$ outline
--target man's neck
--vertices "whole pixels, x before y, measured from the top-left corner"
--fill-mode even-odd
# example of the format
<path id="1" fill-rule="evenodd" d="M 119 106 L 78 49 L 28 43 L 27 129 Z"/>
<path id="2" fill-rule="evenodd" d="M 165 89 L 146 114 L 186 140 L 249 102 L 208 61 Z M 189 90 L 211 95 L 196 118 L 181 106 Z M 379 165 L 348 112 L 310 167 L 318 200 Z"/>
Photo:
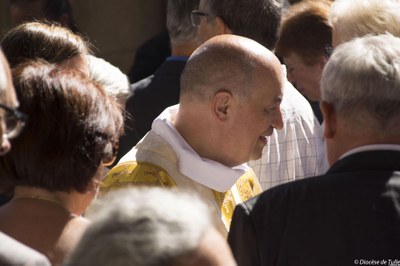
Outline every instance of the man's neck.
<path id="1" fill-rule="evenodd" d="M 198 44 L 194 42 L 189 42 L 182 44 L 177 44 L 172 42 L 174 41 L 171 41 L 171 55 L 174 56 L 185 56 L 189 57 L 194 51 L 198 46 Z"/>

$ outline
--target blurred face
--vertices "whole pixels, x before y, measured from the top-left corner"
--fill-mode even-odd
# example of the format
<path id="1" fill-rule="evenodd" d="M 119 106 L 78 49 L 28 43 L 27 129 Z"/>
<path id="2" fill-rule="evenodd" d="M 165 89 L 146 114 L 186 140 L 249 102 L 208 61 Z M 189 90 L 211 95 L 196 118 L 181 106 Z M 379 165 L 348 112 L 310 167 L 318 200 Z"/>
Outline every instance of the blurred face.
<path id="1" fill-rule="evenodd" d="M 2 64 L 2 67 L 0 67 L 0 103 L 5 105 L 13 109 L 17 107 L 18 103 L 12 81 L 10 70 L 7 62 L 6 62 L 4 57 L 0 53 L 0 64 Z M 5 137 L 4 133 L 6 129 L 4 119 L 5 115 L 5 111 L 0 107 L 0 120 L 1 124 L 0 129 L 0 156 L 6 153 L 10 150 L 11 146 L 9 140 Z"/>
<path id="2" fill-rule="evenodd" d="M 253 92 L 250 99 L 239 104 L 235 114 L 231 131 L 231 140 L 235 150 L 231 150 L 237 155 L 238 160 L 237 165 L 252 160 L 259 159 L 262 155 L 262 151 L 274 129 L 281 129 L 283 125 L 282 116 L 280 105 L 283 95 L 283 85 L 281 67 L 278 63 L 272 70 L 261 67 L 256 70 L 253 75 L 253 80 L 252 87 Z"/>
<path id="3" fill-rule="evenodd" d="M 295 53 L 291 53 L 289 56 L 283 57 L 284 62 L 287 67 L 287 78 L 297 89 L 301 93 L 305 96 L 310 100 L 315 101 L 320 101 L 320 80 L 323 68 L 323 64 L 319 62 L 315 64 L 311 65 L 306 65 L 300 56 Z"/>
<path id="4" fill-rule="evenodd" d="M 11 0 L 10 10 L 10 14 L 11 24 L 13 25 L 17 25 L 27 21 L 30 21 L 36 18 L 42 17 L 45 4 L 45 0 Z"/>

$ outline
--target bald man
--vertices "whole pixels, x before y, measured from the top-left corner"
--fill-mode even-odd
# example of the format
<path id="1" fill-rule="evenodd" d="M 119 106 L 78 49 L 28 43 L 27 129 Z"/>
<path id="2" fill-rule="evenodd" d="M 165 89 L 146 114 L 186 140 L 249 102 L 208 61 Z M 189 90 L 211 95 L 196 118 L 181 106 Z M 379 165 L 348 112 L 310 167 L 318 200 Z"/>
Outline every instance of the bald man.
<path id="1" fill-rule="evenodd" d="M 283 117 L 283 130 L 275 131 L 267 145 L 264 149 L 262 159 L 248 162 L 259 178 L 263 190 L 291 181 L 324 173 L 327 169 L 326 150 L 322 135 L 322 128 L 306 98 L 302 96 L 286 78 L 286 67 L 282 66 L 285 78 L 284 97 L 281 106 Z M 221 34 L 234 34 L 253 39 L 273 51 L 278 38 L 281 19 L 281 5 L 275 0 L 252 0 L 250 5 L 248 0 L 200 0 L 198 10 L 192 10 L 193 25 L 198 26 L 198 36 L 201 41 L 207 40 L 211 37 Z"/>
<path id="2" fill-rule="evenodd" d="M 104 179 L 101 189 L 103 193 L 123 187 L 140 185 L 170 187 L 177 187 L 184 190 L 191 190 L 201 196 L 215 212 L 219 222 L 219 229 L 224 234 L 228 232 L 234 207 L 239 203 L 261 192 L 261 188 L 255 174 L 247 165 L 247 161 L 261 157 L 262 150 L 275 128 L 280 129 L 283 123 L 280 108 L 283 90 L 282 70 L 278 59 L 265 47 L 248 38 L 231 35 L 221 35 L 211 39 L 198 48 L 189 59 L 181 76 L 180 104 L 168 108 L 153 122 L 152 129 L 131 151 L 126 154 Z"/>

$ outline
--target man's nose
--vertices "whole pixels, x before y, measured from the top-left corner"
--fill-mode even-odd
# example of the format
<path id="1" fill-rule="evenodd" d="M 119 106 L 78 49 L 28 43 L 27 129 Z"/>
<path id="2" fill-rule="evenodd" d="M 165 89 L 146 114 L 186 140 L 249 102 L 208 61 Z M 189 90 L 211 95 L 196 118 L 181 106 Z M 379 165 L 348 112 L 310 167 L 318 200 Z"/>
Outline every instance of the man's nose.
<path id="1" fill-rule="evenodd" d="M 281 108 L 279 107 L 275 113 L 275 114 L 273 118 L 273 120 L 271 124 L 274 128 L 279 130 L 283 128 L 283 118 Z"/>

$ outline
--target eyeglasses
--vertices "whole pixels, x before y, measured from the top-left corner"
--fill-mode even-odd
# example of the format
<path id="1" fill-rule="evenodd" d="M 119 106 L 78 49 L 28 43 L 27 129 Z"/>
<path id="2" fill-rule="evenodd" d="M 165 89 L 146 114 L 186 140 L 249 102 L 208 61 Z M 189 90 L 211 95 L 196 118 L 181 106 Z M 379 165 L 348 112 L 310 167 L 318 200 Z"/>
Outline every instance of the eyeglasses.
<path id="1" fill-rule="evenodd" d="M 192 25 L 196 27 L 198 27 L 200 25 L 201 21 L 200 17 L 202 16 L 207 17 L 209 16 L 209 14 L 204 12 L 202 12 L 198 10 L 193 10 L 191 13 L 191 17 Z"/>
<path id="2" fill-rule="evenodd" d="M 334 49 L 333 48 L 331 44 L 327 44 L 325 47 L 325 55 L 329 58 L 332 54 Z"/>
<path id="3" fill-rule="evenodd" d="M 13 109 L 5 105 L 1 104 L 0 103 L 0 108 L 1 108 L 6 112 L 3 116 L 4 119 L 5 129 L 4 135 L 9 139 L 13 139 L 19 135 L 26 124 L 28 117 L 27 115 L 15 109 Z"/>

